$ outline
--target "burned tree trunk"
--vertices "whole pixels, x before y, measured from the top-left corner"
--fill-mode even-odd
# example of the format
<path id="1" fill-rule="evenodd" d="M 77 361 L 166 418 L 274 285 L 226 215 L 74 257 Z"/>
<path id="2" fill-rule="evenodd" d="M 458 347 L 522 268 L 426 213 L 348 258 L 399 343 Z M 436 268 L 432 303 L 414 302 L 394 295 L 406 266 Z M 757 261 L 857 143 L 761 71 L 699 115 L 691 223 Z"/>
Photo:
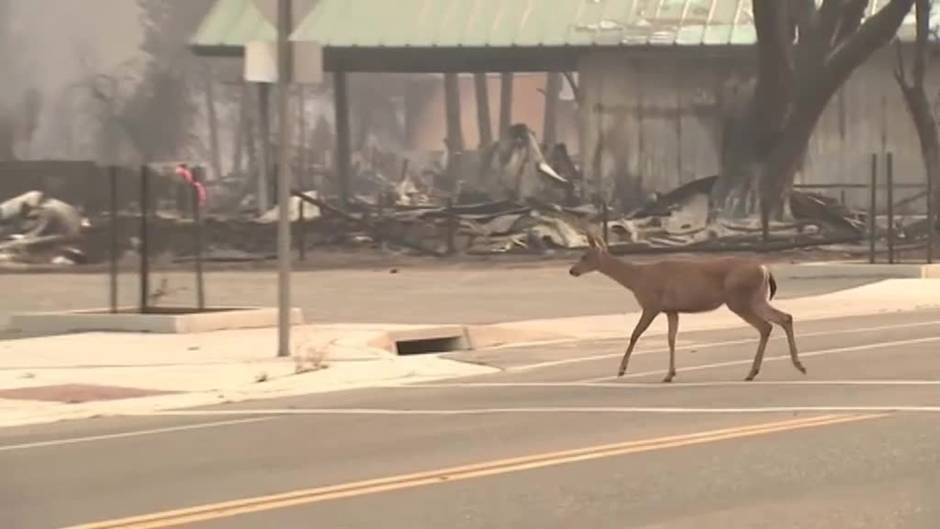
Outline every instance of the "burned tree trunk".
<path id="1" fill-rule="evenodd" d="M 918 135 L 927 178 L 932 182 L 933 197 L 929 197 L 936 207 L 940 198 L 940 142 L 936 119 L 932 111 L 924 85 L 928 56 L 928 42 L 930 31 L 931 0 L 916 0 L 916 39 L 913 52 L 913 68 L 909 81 L 900 42 L 897 43 L 897 66 L 895 76 Z M 933 229 L 935 225 L 935 219 L 928 219 L 928 236 L 933 238 Z"/>
<path id="2" fill-rule="evenodd" d="M 889 43 L 915 0 L 891 0 L 876 13 L 863 20 L 868 2 L 864 0 L 825 0 L 820 5 L 810 0 L 754 0 L 754 22 L 757 34 L 758 73 L 750 102 L 741 119 L 733 120 L 723 139 L 720 176 L 712 192 L 712 217 L 741 217 L 762 213 L 763 218 L 780 218 L 786 214 L 787 197 L 804 157 L 815 126 L 830 100 L 855 69 L 875 51 Z"/>

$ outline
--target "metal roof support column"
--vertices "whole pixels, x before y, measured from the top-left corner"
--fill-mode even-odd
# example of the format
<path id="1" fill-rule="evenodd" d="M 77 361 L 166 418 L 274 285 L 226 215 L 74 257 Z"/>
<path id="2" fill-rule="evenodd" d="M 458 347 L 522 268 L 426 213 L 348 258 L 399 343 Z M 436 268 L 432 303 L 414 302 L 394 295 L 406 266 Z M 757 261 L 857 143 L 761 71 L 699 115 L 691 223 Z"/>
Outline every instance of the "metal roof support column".
<path id="1" fill-rule="evenodd" d="M 545 102 L 543 118 L 543 142 L 547 151 L 551 150 L 557 142 L 557 111 L 562 81 L 562 77 L 560 73 L 556 72 L 549 72 L 546 77 L 545 94 Z"/>
<path id="2" fill-rule="evenodd" d="M 465 149 L 465 145 L 463 137 L 461 119 L 461 106 L 458 74 L 454 73 L 445 73 L 444 78 L 445 101 L 446 111 L 446 121 L 447 141 L 448 149 L 452 152 L 461 152 Z"/>
<path id="3" fill-rule="evenodd" d="M 474 75 L 478 122 L 479 134 L 479 146 L 482 148 L 488 146 L 493 143 L 492 127 L 490 114 L 489 95 L 486 73 L 475 73 Z"/>
<path id="4" fill-rule="evenodd" d="M 341 69 L 333 72 L 335 105 L 336 149 L 336 173 L 338 188 L 338 193 L 343 206 L 348 205 L 349 193 L 350 167 L 351 167 L 349 109 L 347 79 L 347 73 Z"/>
<path id="5" fill-rule="evenodd" d="M 444 73 L 444 81 L 446 128 L 447 137 L 445 141 L 448 153 L 447 176 L 446 188 L 452 193 L 458 190 L 459 171 L 460 165 L 459 160 L 465 149 L 465 144 L 462 131 L 461 114 L 461 103 L 458 73 Z"/>
<path id="6" fill-rule="evenodd" d="M 512 123 L 513 80 L 513 72 L 506 72 L 501 75 L 500 109 L 499 133 L 501 137 L 508 130 Z"/>
<path id="7" fill-rule="evenodd" d="M 270 86 L 266 83 L 257 83 L 258 92 L 260 140 L 261 168 L 258 174 L 257 189 L 257 198 L 256 202 L 258 215 L 262 215 L 270 209 L 270 192 L 272 169 L 271 129 Z"/>

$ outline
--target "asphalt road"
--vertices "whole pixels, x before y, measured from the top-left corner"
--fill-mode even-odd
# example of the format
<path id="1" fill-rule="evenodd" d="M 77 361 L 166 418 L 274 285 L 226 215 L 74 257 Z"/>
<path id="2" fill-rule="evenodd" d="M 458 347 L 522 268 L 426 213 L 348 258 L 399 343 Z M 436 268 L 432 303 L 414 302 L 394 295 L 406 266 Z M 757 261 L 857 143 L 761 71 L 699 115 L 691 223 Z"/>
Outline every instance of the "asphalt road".
<path id="1" fill-rule="evenodd" d="M 745 329 L 681 334 L 676 383 L 659 384 L 666 366 L 663 336 L 644 339 L 624 379 L 612 379 L 624 343 L 609 341 L 464 353 L 454 356 L 503 366 L 501 373 L 422 385 L 378 388 L 186 410 L 159 416 L 111 418 L 0 430 L 0 527 L 30 529 L 113 521 L 96 527 L 327 528 L 489 528 L 494 527 L 581 528 L 937 528 L 940 524 L 940 310 L 799 323 L 797 330 L 807 377 L 792 369 L 781 336 L 771 342 L 758 382 L 743 383 L 755 348 L 754 333 Z"/>

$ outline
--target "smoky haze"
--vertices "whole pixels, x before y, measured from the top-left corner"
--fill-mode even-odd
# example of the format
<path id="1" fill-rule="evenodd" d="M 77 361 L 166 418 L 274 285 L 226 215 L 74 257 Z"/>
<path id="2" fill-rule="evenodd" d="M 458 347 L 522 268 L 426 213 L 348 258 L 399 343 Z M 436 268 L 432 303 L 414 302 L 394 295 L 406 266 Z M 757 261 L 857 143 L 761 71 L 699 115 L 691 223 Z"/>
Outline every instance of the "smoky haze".
<path id="1" fill-rule="evenodd" d="M 148 117 L 147 107 L 160 102 L 159 98 L 146 99 L 134 96 L 151 76 L 154 65 L 175 70 L 185 93 L 185 76 L 177 64 L 191 59 L 184 48 L 187 39 L 211 4 L 211 0 L 81 0 L 0 0 L 0 69 L 5 81 L 0 96 L 0 159 L 36 160 L 41 159 L 119 161 L 142 155 L 139 151 L 148 149 L 148 139 L 138 131 L 149 128 L 142 123 L 133 123 Z M 148 31 L 148 25 L 166 30 L 166 37 L 160 43 L 159 31 Z"/>

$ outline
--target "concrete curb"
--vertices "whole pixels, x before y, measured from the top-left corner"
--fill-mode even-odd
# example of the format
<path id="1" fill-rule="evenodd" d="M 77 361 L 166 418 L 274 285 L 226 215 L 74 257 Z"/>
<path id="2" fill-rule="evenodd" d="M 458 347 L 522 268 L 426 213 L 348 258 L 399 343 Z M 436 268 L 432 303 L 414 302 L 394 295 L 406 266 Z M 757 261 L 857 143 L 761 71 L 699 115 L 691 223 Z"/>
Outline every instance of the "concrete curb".
<path id="1" fill-rule="evenodd" d="M 834 279 L 857 278 L 890 279 L 935 279 L 940 278 L 940 264 L 882 264 L 822 262 L 818 263 L 800 263 L 796 264 L 784 263 L 768 264 L 771 270 L 778 279 Z"/>
<path id="2" fill-rule="evenodd" d="M 11 315 L 9 328 L 28 334 L 43 334 L 47 335 L 94 331 L 159 333 L 166 334 L 200 333 L 224 330 L 260 328 L 276 326 L 278 315 L 277 308 L 253 307 L 209 307 L 205 312 L 188 312 L 192 309 L 175 307 L 159 307 L 163 312 L 140 314 L 136 308 L 121 307 L 116 314 L 104 308 L 57 312 L 42 312 Z M 293 325 L 301 324 L 303 320 L 302 309 L 292 308 L 290 312 L 290 320 Z"/>

